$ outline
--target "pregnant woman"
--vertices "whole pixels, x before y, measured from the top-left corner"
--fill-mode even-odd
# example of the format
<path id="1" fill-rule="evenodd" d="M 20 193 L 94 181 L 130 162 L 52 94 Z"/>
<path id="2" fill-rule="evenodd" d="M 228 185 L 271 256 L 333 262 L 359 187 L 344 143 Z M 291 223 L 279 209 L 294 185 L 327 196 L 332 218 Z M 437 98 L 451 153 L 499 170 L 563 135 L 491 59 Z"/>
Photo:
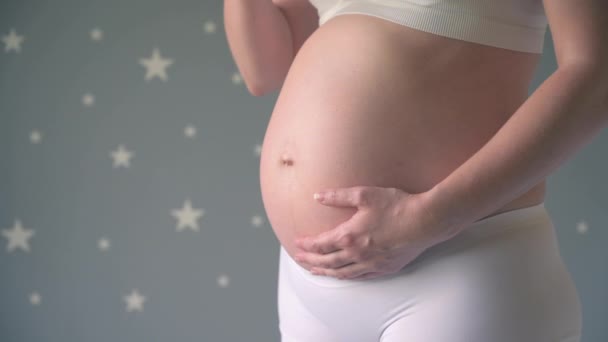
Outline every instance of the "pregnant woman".
<path id="1" fill-rule="evenodd" d="M 232 0 L 224 0 L 225 27 L 229 46 L 249 92 L 258 97 L 280 89 L 264 138 L 260 164 L 260 182 L 264 208 L 280 244 L 278 287 L 279 328 L 282 341 L 343 342 L 580 342 L 582 320 L 579 296 L 559 252 L 554 226 L 544 206 L 546 178 L 601 131 L 608 121 L 608 2 L 599 0 Z M 528 97 L 528 88 L 543 49 L 546 26 L 550 25 L 559 68 Z M 320 200 L 312 196 L 317 192 L 325 193 Z"/>

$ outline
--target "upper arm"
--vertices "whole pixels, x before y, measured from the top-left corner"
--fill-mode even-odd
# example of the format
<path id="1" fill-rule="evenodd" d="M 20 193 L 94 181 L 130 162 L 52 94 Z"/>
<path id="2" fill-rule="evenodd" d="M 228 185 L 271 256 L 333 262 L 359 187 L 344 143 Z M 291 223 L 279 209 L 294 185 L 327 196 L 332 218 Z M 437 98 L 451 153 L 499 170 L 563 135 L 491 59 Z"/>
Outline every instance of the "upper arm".
<path id="1" fill-rule="evenodd" d="M 542 0 L 552 36 L 557 60 L 559 66 L 569 65 L 573 63 L 605 68 L 608 61 L 608 0 Z"/>

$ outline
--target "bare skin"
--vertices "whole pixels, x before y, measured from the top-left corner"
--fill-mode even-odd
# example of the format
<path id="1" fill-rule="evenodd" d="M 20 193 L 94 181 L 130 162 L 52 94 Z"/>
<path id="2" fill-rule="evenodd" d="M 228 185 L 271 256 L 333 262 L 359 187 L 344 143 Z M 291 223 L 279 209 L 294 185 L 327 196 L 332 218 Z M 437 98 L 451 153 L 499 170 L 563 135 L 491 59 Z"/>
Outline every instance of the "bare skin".
<path id="1" fill-rule="evenodd" d="M 312 198 L 313 192 L 326 188 L 362 185 L 396 187 L 410 193 L 419 193 L 429 190 L 480 149 L 527 98 L 529 84 L 541 55 L 497 48 L 434 35 L 367 15 L 347 14 L 334 17 L 314 32 L 300 48 L 284 81 L 265 134 L 260 164 L 260 180 L 263 202 L 274 232 L 288 253 L 293 257 L 296 250 L 294 238 L 317 234 L 331 229 L 352 216 L 356 209 L 323 206 Z M 547 182 L 543 180 L 530 190 L 488 216 L 538 204 L 544 201 Z"/>

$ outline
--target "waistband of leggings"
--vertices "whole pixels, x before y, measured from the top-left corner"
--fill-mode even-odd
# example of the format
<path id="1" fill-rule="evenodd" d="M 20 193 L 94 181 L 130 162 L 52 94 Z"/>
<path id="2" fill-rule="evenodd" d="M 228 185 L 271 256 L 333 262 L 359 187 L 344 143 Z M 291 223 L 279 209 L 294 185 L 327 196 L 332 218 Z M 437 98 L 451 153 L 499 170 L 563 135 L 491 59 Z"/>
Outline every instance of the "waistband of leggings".
<path id="1" fill-rule="evenodd" d="M 544 202 L 540 203 L 532 206 L 514 209 L 496 214 L 476 221 L 466 226 L 463 232 L 468 235 L 483 236 L 511 229 L 516 229 L 519 227 L 523 227 L 528 223 L 535 223 L 540 221 L 538 220 L 551 220 L 545 206 Z"/>
<path id="2" fill-rule="evenodd" d="M 529 229 L 531 224 L 539 228 L 550 226 L 550 218 L 543 201 L 539 204 L 528 207 L 520 208 L 493 215 L 477 221 L 471 224 L 463 231 L 462 236 L 457 236 L 447 241 L 441 243 L 433 248 L 433 250 L 444 248 L 450 245 L 464 243 L 465 240 L 479 238 L 511 229 Z M 287 261 L 297 273 L 313 283 L 327 287 L 340 287 L 355 284 L 360 284 L 366 280 L 339 279 L 327 276 L 313 274 L 301 266 L 294 260 L 290 256 L 281 244 L 280 252 Z M 425 252 L 428 258 L 434 251 Z M 546 224 L 535 224 L 541 220 Z"/>

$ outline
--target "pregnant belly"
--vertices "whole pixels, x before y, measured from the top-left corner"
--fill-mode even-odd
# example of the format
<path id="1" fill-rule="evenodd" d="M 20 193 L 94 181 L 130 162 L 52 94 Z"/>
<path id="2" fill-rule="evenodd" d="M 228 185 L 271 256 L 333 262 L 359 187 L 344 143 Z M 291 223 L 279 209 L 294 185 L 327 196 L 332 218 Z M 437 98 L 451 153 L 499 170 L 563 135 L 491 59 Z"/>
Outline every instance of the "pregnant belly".
<path id="1" fill-rule="evenodd" d="M 430 189 L 466 160 L 491 137 L 526 98 L 531 59 L 515 56 L 513 52 L 456 41 L 416 31 L 373 17 L 358 15 L 344 15 L 333 18 L 315 32 L 300 49 L 283 84 L 264 137 L 260 162 L 260 183 L 263 203 L 272 228 L 281 244 L 291 255 L 295 251 L 294 238 L 328 231 L 355 214 L 356 208 L 324 206 L 312 198 L 313 192 L 329 188 L 364 185 L 399 188 L 410 193 L 418 193 Z M 489 62 L 484 63 L 484 57 L 491 61 L 510 60 L 507 72 Z M 509 55 L 496 57 L 497 49 Z"/>

